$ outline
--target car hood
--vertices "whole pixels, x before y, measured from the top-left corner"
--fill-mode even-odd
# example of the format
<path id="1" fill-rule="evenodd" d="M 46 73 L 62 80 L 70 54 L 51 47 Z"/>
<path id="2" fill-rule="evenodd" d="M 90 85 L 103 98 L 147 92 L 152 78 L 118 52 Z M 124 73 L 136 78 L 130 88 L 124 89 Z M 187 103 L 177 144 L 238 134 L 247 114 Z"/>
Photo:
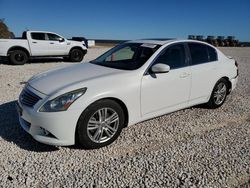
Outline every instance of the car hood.
<path id="1" fill-rule="evenodd" d="M 75 84 L 78 83 L 106 76 L 111 75 L 117 74 L 123 72 L 122 70 L 110 68 L 93 64 L 91 63 L 80 63 L 80 64 L 68 66 L 66 67 L 54 69 L 38 74 L 32 77 L 28 82 L 29 85 L 33 88 L 37 90 L 46 95 L 50 95 L 50 94 L 59 90 Z"/>

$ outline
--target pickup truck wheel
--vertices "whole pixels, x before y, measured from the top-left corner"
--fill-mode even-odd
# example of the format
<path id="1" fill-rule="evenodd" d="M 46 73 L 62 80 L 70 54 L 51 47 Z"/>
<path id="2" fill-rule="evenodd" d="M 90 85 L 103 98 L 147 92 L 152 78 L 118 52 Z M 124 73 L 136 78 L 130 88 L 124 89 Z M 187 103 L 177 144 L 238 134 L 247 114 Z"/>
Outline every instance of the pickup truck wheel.
<path id="1" fill-rule="evenodd" d="M 70 56 L 70 61 L 75 62 L 79 62 L 83 60 L 84 54 L 82 50 L 78 49 L 73 49 L 72 51 L 71 49 Z"/>
<path id="2" fill-rule="evenodd" d="M 9 58 L 10 58 L 10 62 L 15 65 L 21 65 L 25 64 L 28 60 L 28 56 L 24 51 L 20 50 L 15 50 L 11 52 Z"/>

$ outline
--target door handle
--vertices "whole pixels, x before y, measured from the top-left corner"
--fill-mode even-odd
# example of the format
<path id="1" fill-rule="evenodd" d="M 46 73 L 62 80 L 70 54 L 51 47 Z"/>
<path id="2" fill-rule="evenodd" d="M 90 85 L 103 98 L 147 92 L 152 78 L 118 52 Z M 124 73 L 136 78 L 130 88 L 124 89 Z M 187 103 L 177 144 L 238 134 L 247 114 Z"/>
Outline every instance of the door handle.
<path id="1" fill-rule="evenodd" d="M 33 41 L 32 43 L 38 43 L 34 41 Z"/>
<path id="2" fill-rule="evenodd" d="M 186 73 L 182 73 L 180 76 L 180 78 L 185 78 L 189 76 L 190 74 L 185 72 Z"/>
<path id="3" fill-rule="evenodd" d="M 50 42 L 50 44 L 55 44 L 52 42 Z"/>

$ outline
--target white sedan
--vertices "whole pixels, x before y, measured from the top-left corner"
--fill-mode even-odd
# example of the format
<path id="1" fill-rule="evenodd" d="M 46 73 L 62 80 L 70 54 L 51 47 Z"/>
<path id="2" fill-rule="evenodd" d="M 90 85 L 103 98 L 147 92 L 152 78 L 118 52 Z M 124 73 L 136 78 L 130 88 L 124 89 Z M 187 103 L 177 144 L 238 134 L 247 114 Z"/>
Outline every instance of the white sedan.
<path id="1" fill-rule="evenodd" d="M 238 64 L 234 59 L 226 57 L 222 52 L 207 43 L 189 40 L 135 40 L 118 45 L 91 62 L 78 64 L 63 68 L 48 71 L 37 75 L 30 79 L 21 93 L 18 102 L 19 119 L 21 126 L 39 142 L 52 145 L 72 145 L 78 142 L 86 148 L 97 148 L 105 146 L 113 142 L 119 135 L 124 127 L 155 117 L 192 106 L 205 103 L 211 108 L 217 108 L 223 104 L 227 96 L 236 86 L 238 75 Z"/>

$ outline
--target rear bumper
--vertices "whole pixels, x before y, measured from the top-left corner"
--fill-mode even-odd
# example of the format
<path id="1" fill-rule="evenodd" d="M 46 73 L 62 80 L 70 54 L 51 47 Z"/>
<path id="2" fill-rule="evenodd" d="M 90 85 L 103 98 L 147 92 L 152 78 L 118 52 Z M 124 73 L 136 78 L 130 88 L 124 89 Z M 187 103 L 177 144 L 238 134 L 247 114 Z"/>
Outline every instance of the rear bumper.
<path id="1" fill-rule="evenodd" d="M 231 84 L 232 84 L 231 91 L 235 89 L 238 81 L 238 76 L 230 80 Z"/>

